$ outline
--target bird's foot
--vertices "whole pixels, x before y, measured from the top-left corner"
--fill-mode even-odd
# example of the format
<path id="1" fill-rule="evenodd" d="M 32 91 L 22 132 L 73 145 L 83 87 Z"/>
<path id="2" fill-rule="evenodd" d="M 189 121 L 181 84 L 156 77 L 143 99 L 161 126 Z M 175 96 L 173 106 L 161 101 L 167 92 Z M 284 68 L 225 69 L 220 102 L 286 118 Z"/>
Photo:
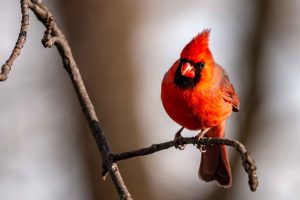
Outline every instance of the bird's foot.
<path id="1" fill-rule="evenodd" d="M 197 147 L 200 151 L 201 153 L 205 153 L 206 151 L 206 145 L 198 145 L 198 147 Z"/>
<path id="2" fill-rule="evenodd" d="M 207 129 L 200 131 L 195 137 L 195 141 L 198 140 L 198 142 L 201 138 L 205 137 L 205 134 L 212 128 L 207 128 Z M 200 153 L 205 153 L 206 151 L 206 145 L 202 145 L 196 144 L 196 147 L 202 152 Z"/>
<path id="3" fill-rule="evenodd" d="M 175 144 L 175 148 L 180 150 L 184 150 L 186 145 L 184 144 L 182 140 L 182 136 L 181 133 L 184 128 L 183 126 L 175 135 L 174 140 Z"/>

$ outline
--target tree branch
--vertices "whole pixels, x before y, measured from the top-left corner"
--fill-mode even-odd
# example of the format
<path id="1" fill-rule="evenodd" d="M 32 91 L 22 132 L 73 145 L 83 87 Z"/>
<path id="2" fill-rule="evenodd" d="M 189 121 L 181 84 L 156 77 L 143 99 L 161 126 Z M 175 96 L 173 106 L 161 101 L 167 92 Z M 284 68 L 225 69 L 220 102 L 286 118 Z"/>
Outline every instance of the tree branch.
<path id="1" fill-rule="evenodd" d="M 103 164 L 108 171 L 111 177 L 121 199 L 132 199 L 132 198 L 122 178 L 117 165 L 110 160 L 111 151 L 109 147 L 103 132 L 97 116 L 93 105 L 90 99 L 82 79 L 77 65 L 74 58 L 70 47 L 64 35 L 58 27 L 54 20 L 53 16 L 46 6 L 40 1 L 35 1 L 31 0 L 29 4 L 30 9 L 34 12 L 37 17 L 46 27 L 46 30 L 42 42 L 45 47 L 51 47 L 55 45 L 61 56 L 63 61 L 63 65 L 69 75 L 71 79 L 86 119 L 88 122 L 93 135 L 96 141 L 99 151 L 101 152 Z"/>
<path id="2" fill-rule="evenodd" d="M 258 179 L 256 173 L 256 169 L 255 161 L 251 158 L 244 145 L 237 141 L 231 140 L 229 139 L 211 138 L 204 137 L 198 140 L 198 137 L 187 137 L 182 139 L 183 144 L 191 144 L 196 145 L 199 147 L 202 145 L 224 145 L 233 147 L 240 155 L 242 162 L 244 168 L 248 176 L 249 181 L 248 181 L 251 191 L 256 191 L 258 184 Z M 115 154 L 111 154 L 112 161 L 116 162 L 119 161 L 129 159 L 135 157 L 148 155 L 153 153 L 173 147 L 177 144 L 173 139 L 172 141 L 170 141 L 158 144 L 154 144 L 149 147 L 144 148 L 137 150 L 126 152 Z"/>
<path id="3" fill-rule="evenodd" d="M 7 78 L 8 74 L 11 69 L 11 67 L 16 58 L 20 55 L 21 50 L 23 47 L 26 41 L 26 39 L 29 23 L 29 19 L 28 6 L 29 0 L 21 0 L 21 11 L 22 15 L 21 26 L 20 31 L 18 36 L 17 41 L 13 49 L 11 54 L 6 62 L 2 65 L 0 77 L 0 81 L 5 81 Z"/>

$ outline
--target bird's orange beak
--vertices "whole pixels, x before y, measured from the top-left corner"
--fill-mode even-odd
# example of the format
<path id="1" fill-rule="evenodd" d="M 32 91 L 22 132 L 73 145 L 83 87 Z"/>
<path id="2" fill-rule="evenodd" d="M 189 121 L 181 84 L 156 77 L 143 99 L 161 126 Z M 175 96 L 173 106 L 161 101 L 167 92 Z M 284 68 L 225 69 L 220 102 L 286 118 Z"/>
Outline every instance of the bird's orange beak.
<path id="1" fill-rule="evenodd" d="M 181 75 L 182 75 L 189 78 L 194 78 L 195 76 L 195 70 L 193 66 L 188 62 L 187 62 L 183 64 L 181 68 Z"/>

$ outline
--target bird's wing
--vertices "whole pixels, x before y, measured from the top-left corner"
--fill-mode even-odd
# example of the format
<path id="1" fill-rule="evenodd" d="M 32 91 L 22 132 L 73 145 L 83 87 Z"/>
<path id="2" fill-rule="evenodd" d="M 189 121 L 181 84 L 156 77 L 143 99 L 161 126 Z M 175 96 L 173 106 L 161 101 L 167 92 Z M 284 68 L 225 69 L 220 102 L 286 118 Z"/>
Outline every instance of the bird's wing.
<path id="1" fill-rule="evenodd" d="M 221 91 L 223 99 L 227 102 L 231 103 L 233 108 L 231 109 L 235 112 L 238 112 L 239 110 L 240 101 L 238 95 L 237 95 L 233 86 L 230 82 L 229 78 L 227 74 L 223 68 L 221 66 L 223 77 L 222 76 L 221 86 Z"/>

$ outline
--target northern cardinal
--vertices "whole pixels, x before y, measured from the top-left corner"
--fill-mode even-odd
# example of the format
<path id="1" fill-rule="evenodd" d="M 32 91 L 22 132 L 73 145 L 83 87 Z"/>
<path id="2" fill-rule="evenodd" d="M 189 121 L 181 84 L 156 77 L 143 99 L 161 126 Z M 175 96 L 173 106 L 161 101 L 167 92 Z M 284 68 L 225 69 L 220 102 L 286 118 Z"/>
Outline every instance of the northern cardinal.
<path id="1" fill-rule="evenodd" d="M 225 121 L 233 111 L 239 111 L 239 99 L 229 79 L 227 74 L 222 67 L 215 62 L 212 54 L 208 46 L 210 30 L 205 29 L 190 41 L 184 48 L 181 53 L 180 57 L 167 72 L 164 77 L 162 82 L 161 95 L 162 102 L 165 109 L 169 116 L 182 127 L 176 135 L 179 136 L 183 128 L 194 130 L 200 130 L 205 137 L 224 138 Z M 198 174 L 205 181 L 211 181 L 215 180 L 221 186 L 226 188 L 230 187 L 232 182 L 231 171 L 227 153 L 226 145 L 205 146 L 206 152 L 202 151 L 201 162 Z"/>

